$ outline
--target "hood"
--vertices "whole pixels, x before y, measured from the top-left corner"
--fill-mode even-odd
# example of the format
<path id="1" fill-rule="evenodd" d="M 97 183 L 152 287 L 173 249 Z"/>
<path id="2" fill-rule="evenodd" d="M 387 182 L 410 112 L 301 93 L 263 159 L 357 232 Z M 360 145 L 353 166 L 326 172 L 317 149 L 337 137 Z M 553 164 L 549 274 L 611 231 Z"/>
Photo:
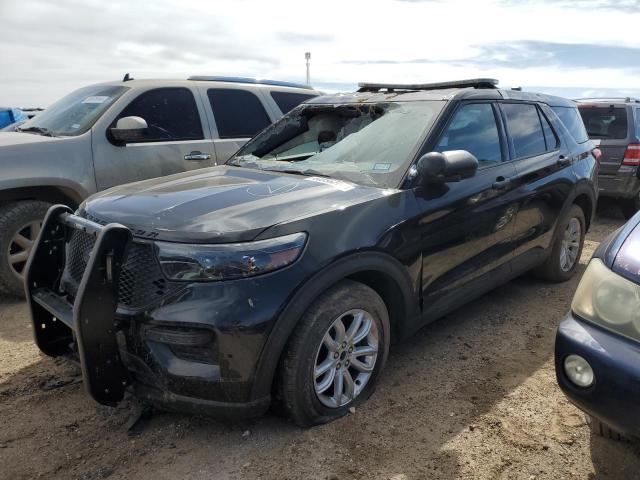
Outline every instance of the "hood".
<path id="1" fill-rule="evenodd" d="M 183 242 L 220 243 L 251 240 L 271 226 L 289 222 L 328 211 L 344 209 L 349 206 L 383 196 L 386 190 L 373 187 L 366 187 L 325 177 L 308 177 L 277 172 L 269 172 L 239 167 L 219 166 L 115 187 L 93 196 L 87 202 L 84 208 L 89 218 L 95 217 L 102 222 L 118 222 L 131 228 L 136 236 Z"/>
<path id="2" fill-rule="evenodd" d="M 36 133 L 18 132 L 12 131 L 14 132 L 0 132 L 0 148 L 8 147 L 26 144 L 43 143 L 51 143 L 60 140 L 56 137 L 45 136 Z"/>
<path id="3" fill-rule="evenodd" d="M 623 276 L 636 283 L 640 284 L 640 212 L 629 221 L 630 224 L 634 223 L 635 225 L 622 244 L 616 254 L 612 267 L 613 271 Z"/>

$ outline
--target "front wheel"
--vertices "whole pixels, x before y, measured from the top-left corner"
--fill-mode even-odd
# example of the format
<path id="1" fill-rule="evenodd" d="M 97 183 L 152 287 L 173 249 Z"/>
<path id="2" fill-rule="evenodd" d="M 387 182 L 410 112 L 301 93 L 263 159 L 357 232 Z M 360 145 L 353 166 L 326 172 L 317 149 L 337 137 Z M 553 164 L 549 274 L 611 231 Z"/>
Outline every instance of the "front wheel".
<path id="1" fill-rule="evenodd" d="M 352 407 L 367 399 L 372 393 L 387 356 L 390 342 L 390 332 L 388 312 L 384 302 L 374 290 L 364 284 L 349 280 L 343 280 L 316 299 L 301 319 L 289 342 L 280 364 L 278 375 L 278 395 L 282 410 L 300 426 L 306 427 L 325 423 L 344 415 Z"/>
<path id="2" fill-rule="evenodd" d="M 572 205 L 569 211 L 559 220 L 551 251 L 545 263 L 534 270 L 534 274 L 543 279 L 553 282 L 560 282 L 569 280 L 575 272 L 582 252 L 586 230 L 586 224 L 583 210 L 578 205 Z"/>

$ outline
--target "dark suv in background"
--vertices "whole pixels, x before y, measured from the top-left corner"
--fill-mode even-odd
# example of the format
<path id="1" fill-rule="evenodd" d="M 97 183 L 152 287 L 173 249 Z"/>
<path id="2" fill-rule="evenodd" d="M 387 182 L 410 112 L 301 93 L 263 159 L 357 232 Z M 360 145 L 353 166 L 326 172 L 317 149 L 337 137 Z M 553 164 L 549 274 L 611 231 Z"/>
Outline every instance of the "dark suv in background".
<path id="1" fill-rule="evenodd" d="M 75 214 L 66 206 L 54 206 L 49 211 L 27 268 L 25 283 L 38 347 L 49 356 L 72 355 L 79 357 L 86 387 L 95 400 L 110 405 L 121 400 L 128 385 L 143 399 L 172 408 L 187 408 L 199 413 L 259 414 L 274 400 L 299 425 L 313 425 L 337 418 L 371 394 L 386 361 L 390 343 L 411 334 L 423 325 L 531 269 L 548 281 L 565 281 L 574 274 L 596 203 L 596 163 L 574 102 L 556 97 L 496 88 L 496 81 L 484 79 L 425 85 L 362 84 L 358 92 L 317 97 L 296 108 L 248 142 L 225 165 L 117 187 L 90 197 Z"/>
<path id="2" fill-rule="evenodd" d="M 631 218 L 640 208 L 640 101 L 632 98 L 606 99 L 602 97 L 593 99 L 582 99 L 578 101 L 578 107 L 590 138 L 599 141 L 599 148 L 602 154 L 600 161 L 599 180 L 600 195 L 617 198 L 620 208 L 627 219 Z"/>

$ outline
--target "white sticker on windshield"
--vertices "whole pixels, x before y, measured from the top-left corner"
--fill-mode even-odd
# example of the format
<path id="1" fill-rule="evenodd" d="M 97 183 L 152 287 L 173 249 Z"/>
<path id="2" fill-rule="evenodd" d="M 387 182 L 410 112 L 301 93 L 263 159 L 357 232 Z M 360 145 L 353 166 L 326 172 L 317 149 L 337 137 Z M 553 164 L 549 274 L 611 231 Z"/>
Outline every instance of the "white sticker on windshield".
<path id="1" fill-rule="evenodd" d="M 337 189 L 343 191 L 348 191 L 356 187 L 346 182 L 330 178 L 318 177 L 309 177 L 304 180 L 321 183 L 332 186 Z"/>
<path id="2" fill-rule="evenodd" d="M 82 103 L 89 104 L 101 104 L 108 100 L 111 97 L 107 96 L 89 96 L 82 101 Z"/>
<path id="3" fill-rule="evenodd" d="M 391 163 L 375 163 L 373 167 L 373 171 L 388 171 L 391 167 Z"/>

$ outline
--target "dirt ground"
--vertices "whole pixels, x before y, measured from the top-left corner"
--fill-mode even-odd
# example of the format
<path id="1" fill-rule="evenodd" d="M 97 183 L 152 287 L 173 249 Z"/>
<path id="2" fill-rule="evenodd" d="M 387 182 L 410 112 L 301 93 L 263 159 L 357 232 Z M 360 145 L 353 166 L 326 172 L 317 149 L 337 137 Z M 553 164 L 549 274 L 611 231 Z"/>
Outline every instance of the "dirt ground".
<path id="1" fill-rule="evenodd" d="M 580 275 L 561 286 L 542 283 L 525 275 L 429 326 L 407 342 L 392 347 L 389 361 L 376 394 L 353 414 L 327 425 L 304 431 L 273 415 L 240 424 L 228 424 L 205 418 L 166 413 L 154 415 L 139 436 L 128 436 L 126 426 L 132 406 L 128 404 L 114 410 L 96 404 L 85 395 L 75 366 L 41 355 L 34 346 L 24 301 L 0 298 L 0 478 L 160 479 L 233 479 L 237 478 L 286 479 L 503 479 L 640 479 L 640 447 L 592 437 L 581 413 L 567 402 L 555 383 L 552 352 L 555 328 L 567 310 Z M 624 222 L 615 209 L 604 206 L 587 238 L 579 274 L 599 241 Z"/>

